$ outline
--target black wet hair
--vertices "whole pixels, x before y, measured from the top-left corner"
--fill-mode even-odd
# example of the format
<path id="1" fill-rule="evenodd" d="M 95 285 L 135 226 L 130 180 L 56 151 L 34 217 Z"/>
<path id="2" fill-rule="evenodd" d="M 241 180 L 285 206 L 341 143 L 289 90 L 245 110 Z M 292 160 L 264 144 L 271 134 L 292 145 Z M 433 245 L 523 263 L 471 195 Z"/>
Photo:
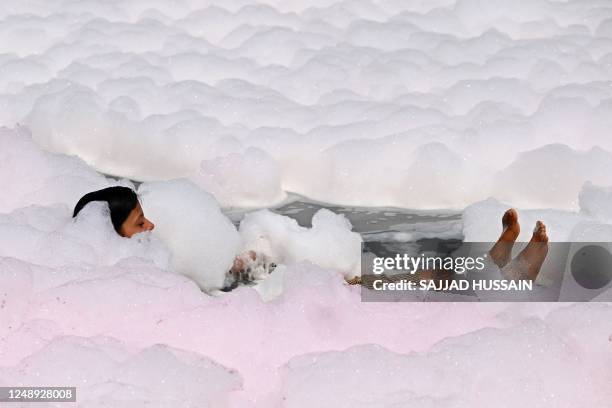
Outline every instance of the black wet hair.
<path id="1" fill-rule="evenodd" d="M 115 230 L 121 235 L 121 227 L 131 212 L 139 203 L 137 194 L 131 188 L 119 186 L 115 186 L 85 194 L 78 202 L 74 208 L 73 217 L 76 217 L 81 210 L 89 203 L 93 201 L 103 201 L 107 202 L 109 207 L 111 220 Z"/>

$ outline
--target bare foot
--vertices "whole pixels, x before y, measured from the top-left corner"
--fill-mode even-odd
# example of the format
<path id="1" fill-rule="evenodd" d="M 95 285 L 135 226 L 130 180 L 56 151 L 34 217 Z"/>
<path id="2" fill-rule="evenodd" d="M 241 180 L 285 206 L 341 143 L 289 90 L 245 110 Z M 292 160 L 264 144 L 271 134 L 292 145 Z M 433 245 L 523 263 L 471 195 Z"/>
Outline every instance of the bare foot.
<path id="1" fill-rule="evenodd" d="M 249 257 L 252 261 L 256 260 L 256 255 L 255 251 L 250 250 L 235 257 L 232 267 L 230 271 L 236 274 L 245 269 L 245 268 L 249 262 Z"/>
<path id="2" fill-rule="evenodd" d="M 521 274 L 523 278 L 535 280 L 537 277 L 548 252 L 548 238 L 545 224 L 537 220 L 531 240 L 525 248 L 517 257 L 523 269 Z"/>
<path id="3" fill-rule="evenodd" d="M 360 276 L 355 276 L 354 278 L 348 279 L 345 278 L 345 281 L 350 285 L 358 285 L 362 284 L 362 280 Z"/>
<path id="4" fill-rule="evenodd" d="M 518 215 L 516 209 L 509 209 L 503 214 L 502 221 L 503 230 L 497 242 L 490 251 L 491 258 L 496 265 L 501 268 L 509 262 L 511 258 L 511 252 L 514 244 L 520 233 L 520 225 L 518 221 Z"/>

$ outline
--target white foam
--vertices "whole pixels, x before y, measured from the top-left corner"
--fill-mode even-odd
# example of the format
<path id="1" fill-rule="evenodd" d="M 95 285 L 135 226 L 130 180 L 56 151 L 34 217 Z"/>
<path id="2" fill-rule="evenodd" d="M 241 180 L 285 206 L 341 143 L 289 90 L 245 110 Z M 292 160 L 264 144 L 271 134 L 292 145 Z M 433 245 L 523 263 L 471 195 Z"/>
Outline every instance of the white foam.
<path id="1" fill-rule="evenodd" d="M 350 5 L 332 0 L 313 3 L 294 1 L 200 2 L 159 0 L 153 5 L 132 1 L 111 3 L 63 4 L 61 10 L 44 2 L 23 2 L 19 7 L 2 9 L 3 28 L 0 37 L 5 54 L 0 55 L 0 104 L 0 125 L 27 124 L 40 144 L 53 151 L 75 154 L 102 172 L 143 180 L 189 177 L 211 191 L 222 205 L 247 206 L 278 203 L 287 190 L 327 202 L 419 208 L 460 208 L 491 196 L 520 206 L 577 209 L 576 192 L 586 180 L 610 186 L 612 173 L 601 171 L 611 146 L 607 132 L 611 125 L 610 60 L 612 49 L 610 10 L 594 0 L 559 2 L 519 2 L 441 1 L 424 3 L 364 1 Z M 538 163 L 548 161 L 559 148 L 570 166 L 550 165 L 572 177 L 566 184 L 557 182 L 554 170 L 539 171 L 536 179 L 526 178 Z"/>
<path id="2" fill-rule="evenodd" d="M 51 154 L 41 150 L 32 140 L 30 133 L 25 129 L 20 127 L 13 130 L 0 127 L 0 183 L 3 189 L 0 199 L 0 212 L 8 212 L 12 210 L 34 204 L 48 205 L 60 203 L 73 206 L 80 197 L 87 192 L 109 186 L 109 182 L 78 158 Z"/>
<path id="3" fill-rule="evenodd" d="M 193 279 L 204 289 L 209 290 L 219 289 L 224 286 L 226 275 L 232 266 L 234 258 L 239 252 L 243 244 L 236 229 L 222 213 L 214 198 L 187 180 L 172 180 L 174 181 L 144 183 L 138 188 L 144 213 L 155 225 L 154 235 L 159 237 L 167 245 L 171 252 L 171 269 Z"/>
<path id="4" fill-rule="evenodd" d="M 88 265 L 113 265 L 123 259 L 134 257 L 142 258 L 162 268 L 167 268 L 169 255 L 164 246 L 154 237 L 147 233 L 138 234 L 132 239 L 121 238 L 114 229 L 111 223 L 107 204 L 93 202 L 84 207 L 75 220 L 71 218 L 72 211 L 63 206 L 49 208 L 34 206 L 14 211 L 8 214 L 0 214 L 0 235 L 4 243 L 0 249 L 0 256 L 20 259 L 33 264 L 55 267 L 73 265 L 84 267 Z"/>
<path id="5" fill-rule="evenodd" d="M 245 235 L 267 233 L 267 242 L 289 265 L 280 265 L 260 289 L 241 287 L 220 298 L 204 295 L 194 281 L 175 273 L 162 262 L 163 248 L 155 249 L 153 237 L 122 238 L 114 234 L 103 204 L 91 203 L 72 221 L 67 208 L 30 207 L 4 216 L 0 230 L 17 241 L 18 249 L 7 248 L 0 258 L 0 382 L 33 385 L 48 383 L 52 376 L 57 384 L 77 386 L 86 406 L 98 406 L 110 400 L 141 407 L 147 401 L 180 401 L 188 394 L 195 400 L 234 406 L 269 406 L 287 398 L 292 403 L 308 402 L 305 391 L 331 404 L 339 393 L 360 377 L 340 376 L 331 388 L 322 379 L 346 367 L 342 359 L 332 361 L 327 369 L 319 366 L 312 373 L 312 382 L 301 384 L 292 359 L 303 354 L 346 349 L 360 344 L 375 343 L 396 353 L 424 352 L 417 366 L 425 377 L 450 359 L 480 361 L 480 370 L 490 369 L 487 348 L 473 338 L 483 338 L 478 330 L 485 327 L 509 327 L 507 331 L 493 332 L 488 341 L 500 355 L 514 355 L 517 344 L 549 344 L 552 338 L 575 342 L 575 312 L 608 322 L 611 311 L 601 305 L 584 305 L 579 312 L 567 307 L 555 317 L 556 323 L 543 334 L 530 328 L 550 310 L 564 305 L 454 304 L 450 303 L 428 304 L 361 303 L 359 288 L 346 286 L 340 273 L 289 257 L 309 257 L 317 262 L 345 262 L 352 259 L 342 252 L 341 238 L 353 237 L 346 219 L 326 211 L 318 212 L 311 229 L 302 228 L 282 217 L 262 210 L 243 222 Z M 599 340 L 596 348 L 591 347 L 591 339 L 609 335 L 603 322 L 589 325 L 593 337 L 580 334 L 580 363 L 562 358 L 567 351 L 556 347 L 539 354 L 536 362 L 542 375 L 554 370 L 555 378 L 546 383 L 552 392 L 570 393 L 573 388 L 556 389 L 558 385 L 575 379 L 584 370 L 602 370 L 604 366 L 599 354 L 607 344 Z M 192 217 L 190 201 L 205 209 L 214 226 L 216 214 L 210 198 L 185 181 L 144 184 L 141 197 L 147 215 L 154 214 L 154 207 L 146 207 L 153 195 L 171 209 L 181 203 L 187 210 L 176 211 L 198 228 L 207 217 Z M 435 399 L 445 396 L 439 389 L 420 388 L 419 382 L 389 381 L 373 374 L 372 383 L 380 390 L 401 389 L 401 384 L 418 389 L 425 397 Z M 496 373 L 509 384 L 517 384 L 524 368 L 520 361 Z M 370 372 L 387 359 L 382 355 L 365 358 L 369 352 L 363 350 L 360 369 Z M 444 347 L 447 357 L 440 359 L 434 343 L 449 336 L 460 339 Z M 392 367 L 411 357 L 392 354 L 385 367 Z M 605 388 L 592 383 L 592 398 L 605 398 Z M 180 232 L 193 234 L 179 218 L 158 219 L 175 222 Z M 33 243 L 56 241 L 55 248 L 40 246 L 33 251 Z M 14 232 L 23 227 L 31 240 L 23 240 Z M 473 383 L 472 377 L 463 374 L 463 389 Z M 562 361 L 563 370 L 545 365 L 553 361 Z M 202 248 L 211 255 L 218 247 Z M 342 255 L 336 259 L 327 257 L 330 253 Z M 458 391 L 457 398 L 470 398 Z M 289 362 L 290 372 L 281 367 Z M 327 359 L 325 352 L 316 358 Z M 372 398 L 387 398 L 375 393 Z M 469 352 L 464 343 L 473 345 Z M 218 229 L 216 236 L 224 239 Z"/>
<path id="6" fill-rule="evenodd" d="M 587 314 L 601 323 L 609 312 L 609 305 L 581 305 L 557 311 L 545 319 L 534 319 L 506 329 L 485 329 L 444 341 L 425 353 L 397 354 L 375 345 L 366 345 L 346 350 L 312 354 L 292 359 L 284 368 L 285 376 L 281 387 L 284 403 L 291 407 L 351 407 L 356 405 L 373 406 L 471 407 L 500 406 L 499 394 L 506 396 L 502 406 L 538 404 L 546 406 L 598 405 L 610 397 L 608 392 L 601 392 L 605 379 L 592 377 L 591 370 L 605 372 L 605 363 L 588 358 L 584 361 L 575 361 L 575 351 L 595 348 L 604 353 L 609 346 L 604 333 L 583 327 L 589 334 L 583 333 L 579 341 L 567 333 L 566 318 Z M 465 392 L 465 387 L 472 387 L 478 383 L 474 392 Z M 592 337 L 601 337 L 595 346 L 591 342 Z"/>
<path id="7" fill-rule="evenodd" d="M 76 398 L 80 406 L 91 407 L 101 407 L 111 405 L 119 407 L 140 406 L 147 401 L 153 402 L 158 406 L 170 406 L 188 402 L 205 405 L 228 403 L 232 391 L 240 389 L 241 380 L 238 374 L 194 353 L 187 352 L 162 345 L 154 345 L 140 350 L 131 348 L 112 338 L 102 337 L 83 338 L 71 336 L 66 336 L 55 339 L 14 367 L 0 368 L 0 379 L 15 386 L 47 386 L 52 383 L 56 386 L 77 387 Z"/>
<path id="8" fill-rule="evenodd" d="M 609 131 L 611 124 L 612 9 L 598 0 L 556 2 L 455 0 L 415 1 L 225 1 L 93 1 L 23 1 L 0 4 L 0 126 L 0 148 L 0 384 L 5 385 L 77 385 L 80 406 L 234 406 L 238 407 L 377 405 L 479 407 L 503 403 L 549 407 L 604 406 L 612 399 L 609 385 L 611 312 L 609 304 L 366 303 L 342 278 L 358 272 L 360 240 L 343 217 L 321 210 L 309 229 L 266 211 L 248 215 L 237 232 L 218 206 L 259 206 L 279 202 L 290 191 L 327 202 L 420 208 L 464 208 L 463 237 L 474 242 L 497 239 L 504 210 L 518 205 L 525 241 L 536 218 L 545 220 L 552 240 L 611 240 L 609 187 L 612 183 Z M 91 203 L 73 220 L 70 212 L 81 194 L 114 184 L 95 171 L 147 181 L 139 190 L 146 215 L 156 223 L 155 231 L 127 239 L 115 235 L 103 204 Z M 242 287 L 219 298 L 201 292 L 219 288 L 235 254 L 252 245 L 285 262 L 258 288 Z M 457 224 L 444 231 L 423 231 L 427 234 L 458 236 Z"/>
<path id="9" fill-rule="evenodd" d="M 580 193 L 579 198 L 581 213 L 587 216 L 608 224 L 612 223 L 612 207 L 610 204 L 612 201 L 612 187 L 600 187 L 588 182 L 583 187 Z"/>
<path id="10" fill-rule="evenodd" d="M 312 218 L 312 228 L 303 228 L 293 219 L 273 213 L 268 210 L 262 210 L 247 214 L 240 224 L 240 232 L 244 240 L 245 248 L 249 248 L 268 255 L 274 262 L 291 264 L 303 261 L 309 261 L 323 267 L 340 271 L 348 278 L 360 275 L 361 238 L 359 234 L 351 231 L 351 224 L 343 215 L 334 213 L 326 209 L 319 209 Z"/>
<path id="11" fill-rule="evenodd" d="M 281 188 L 280 169 L 276 161 L 263 151 L 256 148 L 249 148 L 243 153 L 233 153 L 213 159 L 202 161 L 200 170 L 194 178 L 195 182 L 203 189 L 211 193 L 216 197 L 220 204 L 226 207 L 238 202 L 244 207 L 251 207 L 264 206 L 269 202 L 267 199 L 262 201 L 262 197 L 272 198 L 272 202 L 281 202 L 287 197 Z"/>

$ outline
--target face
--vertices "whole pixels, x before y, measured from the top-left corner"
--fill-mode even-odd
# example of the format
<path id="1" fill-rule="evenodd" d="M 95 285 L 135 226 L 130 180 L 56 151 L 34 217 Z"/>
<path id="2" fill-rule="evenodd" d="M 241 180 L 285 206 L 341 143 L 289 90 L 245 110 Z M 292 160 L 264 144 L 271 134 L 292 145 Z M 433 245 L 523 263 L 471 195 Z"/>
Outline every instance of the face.
<path id="1" fill-rule="evenodd" d="M 153 230 L 154 224 L 144 217 L 144 214 L 140 204 L 138 203 L 136 207 L 132 211 L 124 222 L 121 227 L 121 236 L 129 238 L 138 233 Z"/>

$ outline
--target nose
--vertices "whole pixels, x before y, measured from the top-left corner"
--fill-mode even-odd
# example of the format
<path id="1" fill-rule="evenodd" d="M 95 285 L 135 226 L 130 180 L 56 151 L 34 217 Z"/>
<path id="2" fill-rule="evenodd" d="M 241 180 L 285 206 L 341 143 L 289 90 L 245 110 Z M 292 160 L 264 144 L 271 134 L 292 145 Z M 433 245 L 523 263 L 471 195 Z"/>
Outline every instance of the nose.
<path id="1" fill-rule="evenodd" d="M 154 229 L 155 227 L 155 226 L 152 222 L 147 219 L 145 219 L 145 226 L 144 226 L 146 231 L 150 231 Z"/>

